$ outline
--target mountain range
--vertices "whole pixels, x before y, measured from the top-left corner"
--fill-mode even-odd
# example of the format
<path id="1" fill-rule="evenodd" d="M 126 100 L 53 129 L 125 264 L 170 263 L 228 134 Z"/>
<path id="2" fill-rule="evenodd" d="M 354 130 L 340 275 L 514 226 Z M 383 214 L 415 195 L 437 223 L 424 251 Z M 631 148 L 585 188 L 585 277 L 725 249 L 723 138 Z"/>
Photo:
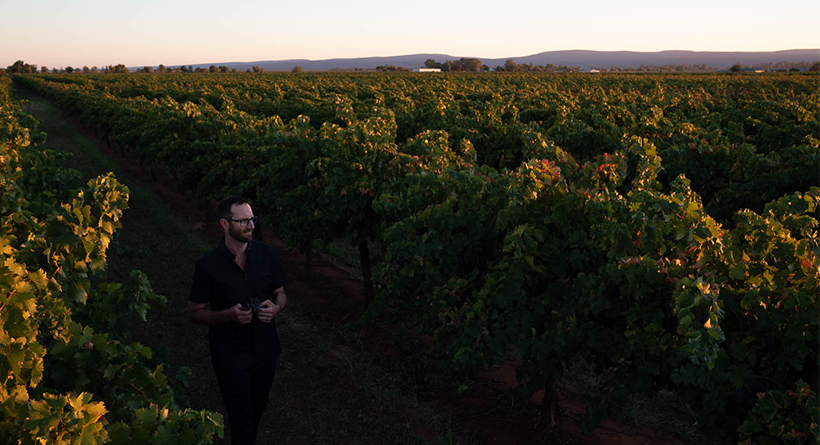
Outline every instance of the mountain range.
<path id="1" fill-rule="evenodd" d="M 794 63 L 806 62 L 813 63 L 820 61 L 820 49 L 795 49 L 791 50 L 764 52 L 713 52 L 676 50 L 655 52 L 573 50 L 551 51 L 520 57 L 491 58 L 471 57 L 479 59 L 490 68 L 502 66 L 509 58 L 519 64 L 545 65 L 549 64 L 576 67 L 586 70 L 593 68 L 608 68 L 615 66 L 622 68 L 637 68 L 643 65 L 705 65 L 719 69 L 727 69 L 733 65 L 752 66 L 767 63 L 776 64 L 781 62 Z M 400 56 L 380 57 L 342 58 L 319 60 L 297 59 L 244 62 L 226 62 L 193 64 L 193 68 L 216 66 L 225 66 L 243 71 L 256 66 L 268 71 L 289 71 L 297 65 L 305 71 L 352 70 L 357 69 L 367 70 L 390 65 L 397 67 L 414 68 L 423 67 L 426 60 L 431 59 L 440 63 L 450 60 L 455 61 L 463 57 L 443 54 L 417 54 Z"/>

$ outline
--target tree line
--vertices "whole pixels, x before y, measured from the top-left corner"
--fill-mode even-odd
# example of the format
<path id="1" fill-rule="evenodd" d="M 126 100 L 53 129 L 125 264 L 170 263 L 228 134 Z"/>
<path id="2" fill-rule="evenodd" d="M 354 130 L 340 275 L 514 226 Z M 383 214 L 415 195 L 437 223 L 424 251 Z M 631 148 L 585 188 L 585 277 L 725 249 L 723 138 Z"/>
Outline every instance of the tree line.
<path id="1" fill-rule="evenodd" d="M 18 60 L 14 64 L 0 70 L 0 74 L 67 73 L 93 74 L 98 73 L 130 73 L 130 69 L 123 64 L 111 65 L 100 67 L 94 66 L 51 68 Z M 652 65 L 642 64 L 637 67 L 626 67 L 612 66 L 608 68 L 594 67 L 593 70 L 601 72 L 715 72 L 721 69 L 705 64 L 684 64 Z M 462 58 L 458 60 L 446 60 L 440 63 L 433 59 L 427 59 L 424 64 L 424 68 L 436 68 L 444 72 L 484 72 L 492 70 L 478 58 Z M 586 71 L 582 67 L 548 63 L 544 65 L 529 63 L 518 64 L 512 59 L 507 59 L 504 64 L 493 69 L 498 72 L 575 72 Z M 813 72 L 820 71 L 820 62 L 783 62 L 776 63 L 763 63 L 752 66 L 736 63 L 728 70 L 735 72 L 750 70 L 781 71 L 798 71 L 807 70 Z M 163 63 L 156 67 L 146 66 L 134 72 L 143 73 L 239 73 L 237 69 L 222 65 L 211 65 L 207 68 L 182 65 L 166 67 Z M 411 68 L 384 65 L 376 67 L 377 72 L 412 72 Z M 265 67 L 253 66 L 244 72 L 263 73 Z M 302 72 L 302 66 L 295 66 L 291 72 Z"/>
<path id="2" fill-rule="evenodd" d="M 4 68 L 0 68 L 0 74 L 8 74 L 65 73 L 69 74 L 76 73 L 90 74 L 103 73 L 128 73 L 132 71 L 123 64 L 111 65 L 101 67 L 93 66 L 92 67 L 84 66 L 82 68 L 69 66 L 62 68 L 52 68 L 50 69 L 46 66 L 39 66 L 36 64 L 30 64 L 18 59 L 14 64 Z M 187 66 L 183 65 L 167 67 L 162 63 L 155 68 L 148 66 L 135 70 L 135 72 L 148 73 L 238 73 L 237 69 L 228 67 L 223 65 L 219 66 L 211 65 L 207 68 L 199 67 L 195 68 L 191 65 Z M 245 72 L 261 73 L 264 72 L 264 68 L 260 66 L 254 66 Z"/>
<path id="3" fill-rule="evenodd" d="M 39 66 L 36 64 L 29 64 L 19 59 L 13 64 L 5 68 L 0 68 L 0 74 L 10 74 L 59 73 L 82 73 L 86 74 L 93 73 L 126 73 L 130 71 L 124 64 L 110 65 L 99 68 L 96 65 L 90 68 L 86 66 L 75 68 L 71 66 L 67 66 L 64 68 L 52 68 L 50 69 L 46 66 Z"/>

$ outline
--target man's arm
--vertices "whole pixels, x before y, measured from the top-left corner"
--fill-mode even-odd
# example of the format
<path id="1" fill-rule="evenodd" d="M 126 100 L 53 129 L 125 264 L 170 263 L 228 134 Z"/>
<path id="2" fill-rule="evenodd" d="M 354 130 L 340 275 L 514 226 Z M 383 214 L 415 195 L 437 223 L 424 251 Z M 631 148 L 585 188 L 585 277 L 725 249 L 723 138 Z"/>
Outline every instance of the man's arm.
<path id="1" fill-rule="evenodd" d="M 280 313 L 285 307 L 287 303 L 287 298 L 283 287 L 279 287 L 273 291 L 273 300 L 275 304 L 274 313 L 273 315 L 274 317 Z"/>
<path id="2" fill-rule="evenodd" d="M 209 309 L 207 303 L 197 303 L 189 302 L 189 310 L 188 312 L 190 321 L 197 324 L 212 325 L 230 322 L 235 322 L 241 324 L 251 323 L 252 318 L 252 312 L 250 309 L 243 311 L 240 303 L 223 311 L 213 311 Z"/>
<path id="3" fill-rule="evenodd" d="M 266 300 L 260 304 L 259 311 L 257 315 L 260 321 L 268 323 L 282 311 L 286 305 L 287 301 L 287 298 L 283 287 L 279 287 L 272 292 L 271 299 Z"/>

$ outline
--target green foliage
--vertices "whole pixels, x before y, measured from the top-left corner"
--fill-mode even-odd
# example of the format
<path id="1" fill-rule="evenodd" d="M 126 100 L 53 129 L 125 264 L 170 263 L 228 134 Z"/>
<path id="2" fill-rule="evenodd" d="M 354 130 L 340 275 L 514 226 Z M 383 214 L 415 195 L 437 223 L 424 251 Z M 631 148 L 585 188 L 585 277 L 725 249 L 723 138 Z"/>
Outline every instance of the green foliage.
<path id="1" fill-rule="evenodd" d="M 817 443 L 820 438 L 820 406 L 817 395 L 810 390 L 809 385 L 801 380 L 796 383 L 796 390 L 774 390 L 757 394 L 757 400 L 749 418 L 738 428 L 742 439 L 747 439 L 754 443 L 767 444 L 788 444 L 792 445 Z"/>
<path id="2" fill-rule="evenodd" d="M 163 307 L 166 301 L 165 297 L 154 294 L 146 276 L 141 271 L 131 271 L 129 282 L 124 285 L 120 283 L 104 283 L 99 285 L 89 293 L 85 304 L 72 306 L 72 318 L 79 323 L 107 333 L 115 339 L 127 339 L 130 335 L 128 329 L 134 315 L 141 321 L 147 321 L 147 311 L 152 307 Z"/>
<path id="3" fill-rule="evenodd" d="M 223 437 L 223 429 L 222 420 L 220 415 L 204 411 L 185 410 L 173 411 L 154 404 L 134 411 L 134 419 L 130 422 L 119 422 L 109 427 L 111 442 L 115 444 L 132 445 L 169 445 L 180 444 L 203 445 L 213 443 L 216 436 Z"/>
<path id="4" fill-rule="evenodd" d="M 61 156 L 37 148 L 31 131 L 22 124 L 33 125 L 32 117 L 24 115 L 8 95 L 9 82 L 0 81 L 0 186 L 0 295 L 0 351 L 0 443 L 41 444 L 94 444 L 120 440 L 125 423 L 147 441 L 126 443 L 211 443 L 215 434 L 222 435 L 222 419 L 214 413 L 181 410 L 161 365 L 154 362 L 151 350 L 140 345 L 123 343 L 133 313 L 144 320 L 149 305 L 165 301 L 153 293 L 146 277 L 136 270 L 127 284 L 91 284 L 104 278 L 107 250 L 127 206 L 129 190 L 109 174 L 91 180 L 81 190 L 68 191 L 77 174 L 59 166 Z M 147 426 L 134 422 L 143 408 L 163 411 L 163 415 Z M 111 334 L 95 332 L 109 329 Z"/>
<path id="5" fill-rule="evenodd" d="M 428 362 L 430 379 L 463 385 L 463 378 L 510 359 L 518 364 L 519 394 L 526 399 L 562 375 L 579 356 L 594 364 L 602 385 L 581 423 L 588 431 L 636 397 L 664 388 L 672 390 L 699 414 L 699 424 L 730 439 L 809 437 L 808 429 L 792 428 L 786 418 L 795 410 L 815 415 L 818 325 L 820 260 L 817 227 L 820 126 L 817 76 L 627 75 L 384 76 L 301 74 L 97 78 L 85 76 L 16 76 L 139 158 L 147 169 L 162 168 L 202 199 L 218 199 L 230 192 L 246 195 L 292 246 L 343 238 L 356 242 L 375 241 L 384 264 L 374 286 L 381 289 L 370 313 L 386 313 L 409 329 L 433 336 Z M 72 301 L 84 301 L 97 253 L 92 242 L 78 262 L 90 265 L 70 283 Z M 74 225 L 87 219 L 80 206 L 63 216 Z M 8 209 L 24 201 L 12 189 L 0 206 Z M 56 304 L 48 320 L 60 320 L 68 303 Z M 24 143 L 30 134 L 11 126 L 8 134 Z M 94 296 L 89 292 L 89 322 L 94 320 Z M 26 232 L 7 229 L 14 240 L 26 238 Z M 812 384 L 789 393 L 801 377 Z M 151 300 L 149 291 L 138 290 L 140 302 Z M 63 285 L 32 277 L 42 287 Z M 54 339 L 69 342 L 67 330 Z M 34 218 L 17 214 L 15 223 Z M 36 264 L 36 254 L 23 263 Z"/>
<path id="6" fill-rule="evenodd" d="M 42 400 L 32 400 L 23 425 L 24 433 L 19 439 L 20 444 L 35 444 L 44 443 L 65 445 L 82 444 L 101 444 L 107 441 L 108 436 L 104 428 L 106 424 L 104 417 L 106 410 L 103 404 L 98 402 L 92 402 L 92 394 L 82 393 L 77 396 L 59 396 L 45 393 Z"/>

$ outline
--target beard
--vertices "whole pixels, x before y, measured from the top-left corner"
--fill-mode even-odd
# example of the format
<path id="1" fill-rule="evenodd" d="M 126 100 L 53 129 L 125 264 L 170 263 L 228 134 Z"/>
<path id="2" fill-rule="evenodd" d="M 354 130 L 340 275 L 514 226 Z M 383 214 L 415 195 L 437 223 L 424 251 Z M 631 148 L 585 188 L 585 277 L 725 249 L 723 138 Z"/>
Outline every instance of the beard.
<path id="1" fill-rule="evenodd" d="M 244 243 L 248 243 L 252 238 L 253 228 L 243 228 L 232 225 L 229 230 L 229 235 L 234 239 L 239 242 Z"/>

